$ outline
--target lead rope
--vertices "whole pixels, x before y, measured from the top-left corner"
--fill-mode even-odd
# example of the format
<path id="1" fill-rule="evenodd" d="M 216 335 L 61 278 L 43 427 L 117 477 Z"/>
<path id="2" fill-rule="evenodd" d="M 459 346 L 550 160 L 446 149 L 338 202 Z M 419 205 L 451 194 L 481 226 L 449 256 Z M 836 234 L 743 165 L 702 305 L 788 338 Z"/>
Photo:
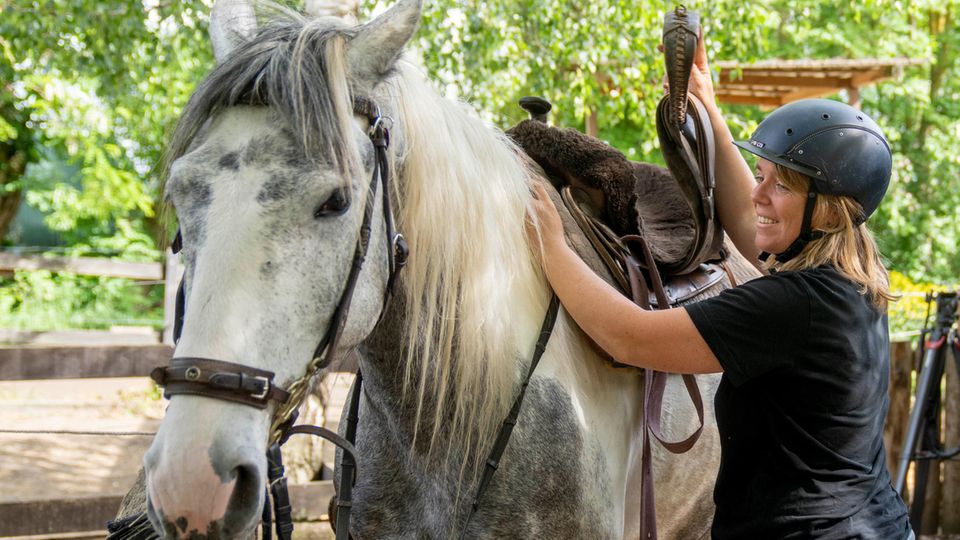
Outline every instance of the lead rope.
<path id="1" fill-rule="evenodd" d="M 517 422 L 527 387 L 532 376 L 544 352 L 556 321 L 559 309 L 559 298 L 553 294 L 543 322 L 541 328 L 540 333 L 528 371 L 512 407 L 502 424 L 494 444 L 486 461 L 486 465 L 460 536 L 461 540 L 465 538 L 469 527 L 470 520 L 477 510 L 481 499 L 499 465 L 500 460 L 512 434 L 513 429 Z"/>

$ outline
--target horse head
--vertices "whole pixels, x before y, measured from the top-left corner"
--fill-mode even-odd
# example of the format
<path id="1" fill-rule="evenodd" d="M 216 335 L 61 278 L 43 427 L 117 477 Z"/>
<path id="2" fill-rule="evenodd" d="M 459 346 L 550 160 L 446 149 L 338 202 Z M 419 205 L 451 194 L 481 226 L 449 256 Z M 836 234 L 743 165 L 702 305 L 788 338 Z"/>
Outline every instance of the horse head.
<path id="1" fill-rule="evenodd" d="M 165 538 L 192 537 L 243 538 L 253 534 L 265 500 L 266 448 L 278 435 L 278 424 L 288 417 L 312 372 L 324 366 L 333 351 L 354 346 L 371 333 L 384 308 L 395 249 L 388 187 L 378 174 L 393 167 L 370 137 L 390 128 L 388 114 L 369 96 L 391 68 L 417 26 L 421 1 L 405 0 L 363 26 L 351 27 L 333 18 L 306 19 L 273 6 L 275 21 L 258 28 L 253 7 L 242 2 L 220 2 L 212 9 L 210 31 L 218 64 L 190 98 L 171 141 L 165 198 L 177 212 L 183 240 L 184 298 L 183 328 L 172 362 L 162 376 L 179 379 L 181 391 L 172 391 L 164 422 L 145 458 L 149 519 Z M 218 385 L 239 387 L 245 398 L 231 389 L 226 398 L 209 384 L 197 392 L 196 382 L 209 379 L 212 372 Z M 278 400 L 267 400 L 270 388 L 281 389 Z M 404 144 L 395 134 L 390 153 Z"/>

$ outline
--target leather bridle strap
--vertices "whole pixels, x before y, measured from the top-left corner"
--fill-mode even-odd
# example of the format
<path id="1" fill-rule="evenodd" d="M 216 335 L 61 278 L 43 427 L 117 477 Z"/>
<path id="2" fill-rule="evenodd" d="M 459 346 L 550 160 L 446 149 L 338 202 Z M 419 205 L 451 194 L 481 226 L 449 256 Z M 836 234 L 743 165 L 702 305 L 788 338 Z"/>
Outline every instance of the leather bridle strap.
<path id="1" fill-rule="evenodd" d="M 512 434 L 513 428 L 517 423 L 525 393 L 531 378 L 544 352 L 553 330 L 559 311 L 559 298 L 553 294 L 542 324 L 538 341 L 535 346 L 534 353 L 525 378 L 522 383 L 513 405 L 507 416 L 503 422 L 489 454 L 471 506 L 462 530 L 460 538 L 465 538 L 471 519 L 479 507 L 480 501 L 499 465 L 500 460 Z"/>
<path id="2" fill-rule="evenodd" d="M 233 363 L 204 358 L 188 357 L 179 357 L 171 360 L 170 366 L 155 368 L 150 375 L 157 385 L 164 388 L 164 397 L 168 399 L 173 395 L 188 394 L 210 397 L 221 400 L 249 405 L 264 410 L 272 400 L 284 404 L 289 398 L 289 393 L 274 384 L 274 373 L 268 371 Z"/>

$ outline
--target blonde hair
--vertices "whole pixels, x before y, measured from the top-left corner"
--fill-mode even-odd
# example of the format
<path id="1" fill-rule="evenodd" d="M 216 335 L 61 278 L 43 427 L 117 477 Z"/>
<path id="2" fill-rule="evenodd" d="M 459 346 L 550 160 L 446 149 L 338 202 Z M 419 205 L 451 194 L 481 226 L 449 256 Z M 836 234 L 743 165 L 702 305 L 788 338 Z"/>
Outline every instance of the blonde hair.
<path id="1" fill-rule="evenodd" d="M 851 197 L 834 195 L 818 194 L 811 222 L 811 229 L 823 231 L 824 236 L 811 242 L 795 257 L 783 263 L 773 262 L 768 264 L 768 269 L 780 271 L 799 270 L 830 264 L 842 275 L 859 286 L 859 292 L 867 297 L 878 310 L 885 310 L 888 302 L 899 298 L 889 292 L 889 279 L 873 236 L 864 223 L 863 210 L 860 204 Z M 808 176 L 777 164 L 776 168 L 781 183 L 791 191 L 805 195 L 810 190 L 811 180 Z"/>

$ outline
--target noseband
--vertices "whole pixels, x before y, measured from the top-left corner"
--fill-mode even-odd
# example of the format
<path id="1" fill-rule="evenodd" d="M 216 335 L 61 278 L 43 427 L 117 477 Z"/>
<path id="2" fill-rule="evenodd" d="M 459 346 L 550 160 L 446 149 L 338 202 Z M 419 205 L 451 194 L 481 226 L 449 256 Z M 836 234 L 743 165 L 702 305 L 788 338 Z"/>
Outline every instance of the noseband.
<path id="1" fill-rule="evenodd" d="M 379 107 L 369 98 L 353 97 L 353 111 L 369 120 L 368 135 L 375 149 L 375 161 L 353 259 L 344 289 L 326 332 L 316 348 L 304 374 L 285 389 L 275 384 L 274 373 L 233 362 L 205 358 L 187 357 L 173 357 L 169 366 L 154 368 L 150 377 L 164 389 L 164 398 L 182 394 L 196 395 L 266 409 L 272 401 L 278 404 L 271 424 L 268 455 L 271 485 L 277 516 L 278 538 L 288 538 L 293 530 L 279 447 L 290 435 L 301 433 L 321 436 L 344 449 L 343 484 L 350 487 L 355 479 L 355 453 L 351 442 L 324 428 L 313 426 L 292 427 L 310 380 L 322 367 L 332 362 L 345 325 L 360 273 L 369 248 L 377 187 L 379 183 L 388 248 L 389 274 L 381 317 L 391 296 L 397 277 L 407 260 L 408 248 L 403 235 L 397 232 L 391 200 L 390 167 L 388 153 L 390 138 L 387 124 L 390 118 L 382 116 Z M 178 341 L 182 330 L 185 302 L 184 279 L 178 287 L 174 325 L 174 340 Z M 339 516 L 345 526 L 338 528 L 337 539 L 349 530 L 349 487 L 346 498 L 341 492 Z M 269 538 L 270 507 L 268 498 L 264 511 L 264 538 Z M 182 243 L 182 236 L 179 230 L 172 245 L 173 253 L 179 253 Z M 352 461 L 347 474 L 347 459 Z"/>

